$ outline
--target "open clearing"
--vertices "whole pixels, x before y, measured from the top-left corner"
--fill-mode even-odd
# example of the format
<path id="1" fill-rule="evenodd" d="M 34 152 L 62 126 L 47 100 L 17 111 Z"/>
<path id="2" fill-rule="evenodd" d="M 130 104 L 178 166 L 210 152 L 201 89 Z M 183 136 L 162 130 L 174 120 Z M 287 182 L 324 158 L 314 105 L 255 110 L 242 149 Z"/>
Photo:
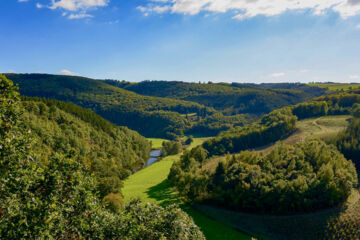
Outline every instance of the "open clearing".
<path id="1" fill-rule="evenodd" d="M 150 140 L 152 144 L 152 149 L 160 149 L 162 147 L 162 143 L 169 140 L 164 139 L 156 138 L 148 138 L 149 142 Z"/>
<path id="2" fill-rule="evenodd" d="M 298 142 L 303 141 L 314 138 L 318 138 L 324 140 L 326 140 L 335 136 L 347 127 L 349 123 L 348 120 L 352 117 L 347 115 L 341 115 L 339 116 L 327 116 L 302 120 L 297 122 L 297 130 L 287 138 L 269 146 L 264 147 L 256 149 L 257 150 L 264 153 L 267 153 L 273 149 L 277 144 L 281 143 L 291 145 L 293 145 Z"/>
<path id="3" fill-rule="evenodd" d="M 128 202 L 132 199 L 138 198 L 144 202 L 150 202 L 157 203 L 163 206 L 175 203 L 177 204 L 194 219 L 195 223 L 200 227 L 208 240 L 248 240 L 252 238 L 240 232 L 239 232 L 217 220 L 213 220 L 188 205 L 185 205 L 174 189 L 168 184 L 167 179 L 168 174 L 172 165 L 175 160 L 179 159 L 180 154 L 173 156 L 169 156 L 138 172 L 131 176 L 125 181 L 123 191 L 125 201 Z M 201 144 L 207 139 L 204 138 L 196 138 L 189 148 L 192 148 Z"/>

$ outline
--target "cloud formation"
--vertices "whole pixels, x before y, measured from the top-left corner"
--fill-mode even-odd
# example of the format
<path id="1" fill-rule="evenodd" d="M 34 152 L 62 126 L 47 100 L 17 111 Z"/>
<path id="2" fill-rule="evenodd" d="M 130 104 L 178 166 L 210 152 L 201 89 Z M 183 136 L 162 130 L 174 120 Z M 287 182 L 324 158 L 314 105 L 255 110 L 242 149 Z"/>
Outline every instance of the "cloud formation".
<path id="1" fill-rule="evenodd" d="M 87 18 L 94 17 L 90 14 L 88 14 L 88 11 L 94 10 L 100 7 L 104 7 L 107 6 L 110 0 L 49 0 L 49 4 L 48 5 L 37 2 L 36 5 L 37 8 L 48 8 L 54 10 L 58 9 L 63 11 L 62 16 L 66 16 L 70 19 L 74 19 Z M 18 0 L 18 2 L 25 2 L 29 0 L 27 0 Z"/>
<path id="2" fill-rule="evenodd" d="M 60 74 L 63 75 L 71 76 L 80 75 L 77 73 L 75 73 L 65 69 L 64 69 L 60 71 Z"/>
<path id="3" fill-rule="evenodd" d="M 221 13 L 230 12 L 234 12 L 234 19 L 242 20 L 260 15 L 267 16 L 273 16 L 281 14 L 287 11 L 312 10 L 314 15 L 321 15 L 331 10 L 338 13 L 343 19 L 360 14 L 360 0 L 270 0 L 192 0 L 149 0 L 149 3 L 145 6 L 139 6 L 138 9 L 145 14 L 154 13 L 165 13 L 163 12 L 186 14 L 194 15 L 203 12 L 216 12 Z"/>
<path id="4" fill-rule="evenodd" d="M 281 72 L 277 73 L 274 73 L 269 76 L 273 77 L 281 77 L 285 76 L 285 73 Z"/>

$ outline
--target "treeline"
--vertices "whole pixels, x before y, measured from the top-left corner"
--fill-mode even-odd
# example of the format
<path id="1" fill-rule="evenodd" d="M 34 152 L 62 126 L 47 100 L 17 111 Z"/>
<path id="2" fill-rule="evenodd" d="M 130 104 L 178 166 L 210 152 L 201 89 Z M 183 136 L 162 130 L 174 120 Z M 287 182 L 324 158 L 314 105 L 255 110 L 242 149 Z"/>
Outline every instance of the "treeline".
<path id="1" fill-rule="evenodd" d="M 221 83 L 189 83 L 177 81 L 145 81 L 138 83 L 132 83 L 121 81 L 107 80 L 106 83 L 144 95 L 186 100 L 199 103 L 209 107 L 212 107 L 222 112 L 226 115 L 235 115 L 241 113 L 262 115 L 284 106 L 291 105 L 311 99 L 311 98 L 320 96 L 324 94 L 326 90 L 316 87 L 312 87 L 305 84 L 272 84 L 264 85 L 231 83 L 233 84 Z"/>
<path id="2" fill-rule="evenodd" d="M 0 235 L 2 239 L 137 239 L 205 239 L 199 229 L 183 211 L 173 206 L 165 208 L 150 204 L 144 206 L 138 202 L 133 202 L 116 211 L 110 211 L 104 208 L 104 204 L 98 194 L 98 185 L 97 178 L 90 175 L 86 163 L 80 163 L 72 153 L 64 154 L 54 146 L 53 152 L 46 158 L 38 154 L 38 150 L 33 148 L 34 141 L 39 140 L 49 141 L 55 140 L 49 130 L 37 132 L 45 135 L 40 140 L 30 132 L 27 123 L 34 121 L 48 121 L 50 126 L 57 126 L 52 121 L 56 122 L 59 128 L 64 128 L 66 133 L 71 133 L 68 123 L 75 127 L 72 131 L 80 135 L 85 134 L 77 124 L 81 120 L 53 106 L 48 106 L 43 102 L 26 102 L 25 105 L 33 110 L 24 110 L 13 83 L 0 74 L 0 219 Z M 84 125 L 87 129 L 93 126 L 83 122 L 78 125 Z M 43 111 L 43 115 L 36 115 Z M 89 132 L 95 133 L 91 128 Z M 26 116 L 22 117 L 24 111 Z M 44 142 L 44 147 L 48 146 Z"/>
<path id="3" fill-rule="evenodd" d="M 278 146 L 267 155 L 246 151 L 242 152 L 238 155 L 229 156 L 224 160 L 219 162 L 216 168 L 212 168 L 206 151 L 200 147 L 184 154 L 180 161 L 176 162 L 171 169 L 168 179 L 178 189 L 180 193 L 191 201 L 215 204 L 235 210 L 260 213 L 283 214 L 306 212 L 327 208 L 343 203 L 349 196 L 352 190 L 358 183 L 356 171 L 352 162 L 345 159 L 343 155 L 333 146 L 327 145 L 319 140 L 312 140 L 305 143 L 297 143 L 294 147 L 282 145 Z"/>
<path id="4" fill-rule="evenodd" d="M 212 115 L 206 117 L 193 124 L 193 126 L 188 130 L 187 131 L 188 134 L 204 136 L 215 136 L 222 132 L 238 126 L 242 126 L 250 122 L 253 118 L 248 115 L 244 114 L 241 114 L 229 116 L 225 116 L 220 112 L 219 112 Z"/>
<path id="5" fill-rule="evenodd" d="M 209 140 L 203 143 L 203 147 L 207 150 L 210 156 L 217 155 L 223 155 L 227 153 L 234 153 L 242 151 L 242 150 L 251 149 L 269 144 L 278 140 L 284 136 L 295 130 L 297 118 L 292 113 L 291 108 L 282 108 L 284 109 L 276 110 L 266 115 L 259 121 L 255 123 L 241 127 L 237 127 L 221 133 L 218 137 Z"/>
<path id="6" fill-rule="evenodd" d="M 360 109 L 360 105 L 356 104 L 353 109 L 353 115 L 354 117 L 351 122 L 347 129 L 338 135 L 334 140 L 330 141 L 332 143 L 336 145 L 339 150 L 343 153 L 346 158 L 352 160 L 357 168 L 358 172 L 360 172 L 360 114 L 359 116 Z"/>

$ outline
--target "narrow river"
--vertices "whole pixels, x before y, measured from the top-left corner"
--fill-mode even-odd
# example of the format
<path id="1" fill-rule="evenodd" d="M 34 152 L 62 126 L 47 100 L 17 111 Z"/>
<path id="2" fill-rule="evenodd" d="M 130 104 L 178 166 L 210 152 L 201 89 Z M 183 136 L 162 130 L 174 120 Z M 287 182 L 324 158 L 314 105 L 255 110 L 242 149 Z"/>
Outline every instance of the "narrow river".
<path id="1" fill-rule="evenodd" d="M 155 149 L 157 150 L 152 150 L 150 153 L 150 157 L 147 161 L 146 166 L 147 167 L 151 165 L 157 161 L 157 160 L 161 155 L 161 149 Z"/>

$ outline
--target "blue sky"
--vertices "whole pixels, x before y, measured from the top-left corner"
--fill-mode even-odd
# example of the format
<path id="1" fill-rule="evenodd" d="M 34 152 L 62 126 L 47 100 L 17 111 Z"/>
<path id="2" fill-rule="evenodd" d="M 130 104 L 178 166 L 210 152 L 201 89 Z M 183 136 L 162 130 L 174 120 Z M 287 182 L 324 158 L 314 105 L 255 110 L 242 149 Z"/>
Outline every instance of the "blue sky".
<path id="1" fill-rule="evenodd" d="M 139 81 L 147 79 L 192 81 L 259 82 L 300 82 L 321 81 L 360 82 L 360 0 L 220 0 L 0 0 L 0 7 L 0 72 L 73 74 L 102 79 L 107 78 L 132 81 Z"/>

